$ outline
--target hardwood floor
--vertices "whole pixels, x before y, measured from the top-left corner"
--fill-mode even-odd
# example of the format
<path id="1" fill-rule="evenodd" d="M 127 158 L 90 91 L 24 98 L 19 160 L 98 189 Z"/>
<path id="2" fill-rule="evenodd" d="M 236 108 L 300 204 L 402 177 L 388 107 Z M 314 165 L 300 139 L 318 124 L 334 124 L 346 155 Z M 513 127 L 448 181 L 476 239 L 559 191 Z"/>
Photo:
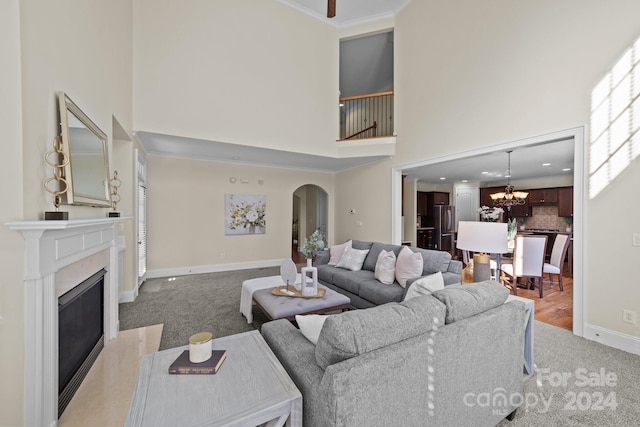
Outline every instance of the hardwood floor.
<path id="1" fill-rule="evenodd" d="M 517 295 L 526 298 L 531 299 L 535 301 L 535 319 L 542 322 L 570 330 L 572 330 L 573 324 L 573 282 L 572 277 L 567 275 L 568 268 L 564 268 L 565 272 L 563 276 L 563 284 L 564 290 L 562 293 L 556 283 L 552 288 L 548 281 L 544 281 L 543 298 L 539 298 L 539 289 L 531 290 L 522 288 L 518 288 Z"/>
<path id="2" fill-rule="evenodd" d="M 297 250 L 297 246 L 292 248 L 291 256 L 294 263 L 298 264 L 302 264 L 306 263 L 306 261 L 303 254 Z"/>

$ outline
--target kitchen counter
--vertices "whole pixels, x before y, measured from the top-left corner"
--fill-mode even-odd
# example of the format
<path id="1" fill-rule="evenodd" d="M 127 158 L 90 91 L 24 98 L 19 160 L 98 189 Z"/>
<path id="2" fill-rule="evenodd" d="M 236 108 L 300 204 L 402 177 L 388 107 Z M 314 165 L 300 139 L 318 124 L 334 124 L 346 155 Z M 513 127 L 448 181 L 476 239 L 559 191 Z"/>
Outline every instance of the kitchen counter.
<path id="1" fill-rule="evenodd" d="M 417 227 L 416 229 L 417 231 L 426 230 L 433 230 L 436 228 L 432 227 Z"/>

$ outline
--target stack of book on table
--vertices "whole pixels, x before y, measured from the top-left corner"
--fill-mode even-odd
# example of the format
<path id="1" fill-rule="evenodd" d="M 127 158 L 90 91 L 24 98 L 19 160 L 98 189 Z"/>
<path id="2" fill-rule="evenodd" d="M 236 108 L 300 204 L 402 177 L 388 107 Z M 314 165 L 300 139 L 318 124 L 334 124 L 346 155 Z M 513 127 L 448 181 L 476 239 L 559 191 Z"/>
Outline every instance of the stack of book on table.
<path id="1" fill-rule="evenodd" d="M 169 374 L 213 374 L 217 373 L 220 367 L 226 358 L 226 350 L 213 350 L 211 358 L 201 363 L 194 363 L 189 361 L 189 351 L 185 350 L 180 355 L 169 367 Z"/>

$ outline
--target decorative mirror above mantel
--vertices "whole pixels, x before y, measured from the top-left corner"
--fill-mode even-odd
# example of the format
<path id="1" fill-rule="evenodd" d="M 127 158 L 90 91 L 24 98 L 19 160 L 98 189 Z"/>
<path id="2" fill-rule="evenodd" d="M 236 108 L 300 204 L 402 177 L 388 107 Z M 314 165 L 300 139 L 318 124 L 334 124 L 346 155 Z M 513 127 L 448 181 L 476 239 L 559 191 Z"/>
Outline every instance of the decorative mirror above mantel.
<path id="1" fill-rule="evenodd" d="M 69 161 L 64 167 L 64 177 L 67 182 L 67 190 L 61 196 L 61 203 L 71 205 L 87 205 L 97 207 L 111 207 L 109 183 L 110 178 L 109 172 L 107 135 L 63 92 L 59 92 L 58 96 L 61 127 L 62 149 Z"/>

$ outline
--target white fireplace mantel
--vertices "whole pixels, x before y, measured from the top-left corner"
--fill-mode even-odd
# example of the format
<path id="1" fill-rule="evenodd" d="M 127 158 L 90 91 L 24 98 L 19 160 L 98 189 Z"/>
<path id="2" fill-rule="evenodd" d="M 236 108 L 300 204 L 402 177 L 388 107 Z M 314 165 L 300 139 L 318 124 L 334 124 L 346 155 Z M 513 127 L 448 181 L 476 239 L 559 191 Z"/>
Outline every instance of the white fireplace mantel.
<path id="1" fill-rule="evenodd" d="M 117 224 L 132 218 L 98 218 L 62 221 L 26 221 L 6 223 L 7 228 L 22 233 L 25 243 L 24 280 L 25 316 L 25 385 L 24 424 L 31 426 L 57 426 L 58 418 L 58 296 L 56 292 L 56 273 L 67 266 L 74 265 L 101 252 L 105 253 L 103 266 L 107 271 L 104 280 L 104 334 L 106 343 L 117 337 L 119 327 L 118 320 L 118 245 L 121 241 L 118 236 Z M 77 284 L 91 275 L 94 271 L 86 277 L 78 277 Z"/>

